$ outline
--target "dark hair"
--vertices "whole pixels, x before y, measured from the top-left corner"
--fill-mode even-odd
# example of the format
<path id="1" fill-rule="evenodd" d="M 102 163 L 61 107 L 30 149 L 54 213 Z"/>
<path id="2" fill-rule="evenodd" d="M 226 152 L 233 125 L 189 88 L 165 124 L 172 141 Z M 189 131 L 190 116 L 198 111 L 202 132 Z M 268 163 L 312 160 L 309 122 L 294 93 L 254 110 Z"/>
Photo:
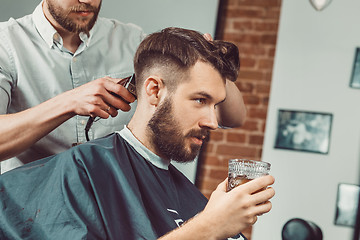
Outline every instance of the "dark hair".
<path id="1" fill-rule="evenodd" d="M 228 42 L 216 40 L 217 41 L 209 41 L 204 38 L 202 34 L 196 31 L 185 29 L 172 27 L 166 28 L 159 32 L 148 35 L 139 46 L 135 55 L 134 62 L 135 73 L 137 81 L 137 88 L 139 89 L 151 69 L 157 68 L 167 79 L 169 83 L 167 87 L 173 89 L 179 83 L 179 79 L 184 80 L 184 74 L 187 74 L 189 69 L 194 66 L 196 62 L 201 61 L 211 64 L 220 74 L 224 79 L 228 79 L 232 81 L 236 81 L 240 65 L 239 54 L 238 48 L 233 44 Z"/>

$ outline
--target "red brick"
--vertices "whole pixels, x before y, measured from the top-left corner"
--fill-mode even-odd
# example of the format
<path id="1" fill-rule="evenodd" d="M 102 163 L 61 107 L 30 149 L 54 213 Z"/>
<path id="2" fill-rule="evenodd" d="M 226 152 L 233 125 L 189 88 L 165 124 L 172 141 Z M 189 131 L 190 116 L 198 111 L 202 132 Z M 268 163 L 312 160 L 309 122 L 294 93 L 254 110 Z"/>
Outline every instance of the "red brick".
<path id="1" fill-rule="evenodd" d="M 264 41 L 264 36 L 257 34 L 243 34 L 239 32 L 236 33 L 232 32 L 225 31 L 223 37 L 224 40 L 232 42 L 237 42 L 243 44 L 262 44 Z"/>
<path id="2" fill-rule="evenodd" d="M 256 61 L 255 59 L 251 58 L 241 58 L 241 69 L 247 68 L 251 68 L 255 67 Z"/>
<path id="3" fill-rule="evenodd" d="M 280 13 L 280 8 L 271 8 L 267 10 L 264 15 L 265 15 L 264 17 L 268 19 L 273 19 L 278 21 Z"/>
<path id="4" fill-rule="evenodd" d="M 264 37 L 258 34 L 248 34 L 250 33 L 246 34 L 243 38 L 243 43 L 256 44 L 261 44 L 263 42 L 262 38 Z"/>
<path id="5" fill-rule="evenodd" d="M 250 144 L 254 144 L 262 146 L 264 138 L 264 136 L 262 135 L 250 135 L 249 138 L 249 142 Z"/>
<path id="6" fill-rule="evenodd" d="M 266 82 L 267 83 L 257 83 L 255 88 L 257 93 L 270 93 L 271 86 L 270 83 Z"/>
<path id="7" fill-rule="evenodd" d="M 273 59 L 260 59 L 259 62 L 259 68 L 262 69 L 268 69 L 272 70 L 273 66 Z"/>
<path id="8" fill-rule="evenodd" d="M 272 71 L 270 71 L 264 74 L 264 80 L 268 82 L 271 82 L 272 80 Z"/>
<path id="9" fill-rule="evenodd" d="M 213 156 L 206 156 L 204 159 L 203 163 L 207 165 L 213 165 L 215 166 L 219 165 L 219 159 L 217 157 Z"/>
<path id="10" fill-rule="evenodd" d="M 240 0 L 228 0 L 228 7 L 237 6 L 239 1 Z"/>
<path id="11" fill-rule="evenodd" d="M 222 141 L 224 138 L 224 133 L 219 129 L 215 130 L 217 131 L 212 131 L 210 134 L 210 140 L 213 141 Z"/>
<path id="12" fill-rule="evenodd" d="M 254 121 L 247 118 L 247 119 L 244 124 L 242 127 L 241 125 L 241 129 L 247 131 L 254 131 L 259 130 L 259 125 L 257 121 Z"/>
<path id="13" fill-rule="evenodd" d="M 263 9 L 259 8 L 228 8 L 226 12 L 226 17 L 229 18 L 245 18 L 250 19 L 257 18 L 261 18 L 265 16 L 265 12 Z"/>
<path id="14" fill-rule="evenodd" d="M 273 33 L 275 34 L 265 34 L 261 36 L 261 43 L 265 44 L 269 44 L 274 45 L 276 44 L 277 36 L 277 34 Z"/>
<path id="15" fill-rule="evenodd" d="M 243 70 L 245 71 L 240 71 L 239 77 L 241 78 L 239 79 L 248 79 L 261 80 L 264 76 L 262 72 L 256 71 L 249 71 Z"/>
<path id="16" fill-rule="evenodd" d="M 265 48 L 262 46 L 257 46 L 259 45 L 253 46 L 255 45 L 245 44 L 247 45 L 240 43 L 242 44 L 237 44 L 240 53 L 240 57 L 243 55 L 247 55 L 255 57 L 257 57 L 257 58 L 261 56 L 267 56 L 267 52 Z"/>
<path id="17" fill-rule="evenodd" d="M 267 113 L 267 109 L 263 108 L 252 108 L 248 110 L 248 116 L 252 118 L 266 119 Z"/>
<path id="18" fill-rule="evenodd" d="M 276 48 L 274 45 L 274 47 L 270 47 L 268 51 L 268 56 L 272 58 L 276 57 L 275 56 Z"/>
<path id="19" fill-rule="evenodd" d="M 245 105 L 258 105 L 260 102 L 260 98 L 258 96 L 252 95 L 243 95 L 243 97 Z"/>
<path id="20" fill-rule="evenodd" d="M 215 144 L 210 140 L 211 141 L 207 142 L 203 149 L 203 151 L 205 151 L 207 153 L 211 153 L 213 152 L 215 148 Z"/>
<path id="21" fill-rule="evenodd" d="M 265 121 L 261 123 L 261 131 L 264 132 L 265 132 L 266 125 L 266 121 Z"/>
<path id="22" fill-rule="evenodd" d="M 201 182 L 199 188 L 205 190 L 212 192 L 213 191 L 217 188 L 218 184 L 222 181 L 216 180 L 205 180 Z"/>
<path id="23" fill-rule="evenodd" d="M 263 105 L 268 106 L 269 102 L 269 98 L 270 97 L 266 96 L 262 98 L 262 101 Z"/>
<path id="24" fill-rule="evenodd" d="M 236 33 L 232 33 L 224 32 L 223 38 L 222 39 L 227 41 L 234 42 L 242 42 L 243 38 L 240 34 Z"/>
<path id="25" fill-rule="evenodd" d="M 275 22 L 258 22 L 254 23 L 254 29 L 257 31 L 263 32 L 267 32 L 270 31 L 275 33 L 276 35 L 278 28 L 278 22 L 273 21 Z"/>
<path id="26" fill-rule="evenodd" d="M 246 135 L 242 133 L 231 133 L 231 132 L 227 134 L 227 141 L 229 142 L 244 143 L 245 143 L 246 137 Z"/>
<path id="27" fill-rule="evenodd" d="M 211 169 L 210 172 L 209 177 L 213 178 L 211 179 L 223 180 L 227 177 L 228 173 L 228 171 L 227 167 L 222 168 L 224 169 Z"/>
<path id="28" fill-rule="evenodd" d="M 223 144 L 218 146 L 217 153 L 224 156 L 231 157 L 235 157 L 239 158 L 244 157 L 252 157 L 256 156 L 256 148 L 252 147 L 248 147 L 238 146 L 226 144 L 227 145 Z"/>
<path id="29" fill-rule="evenodd" d="M 243 6 L 261 6 L 268 7 L 272 6 L 273 7 L 277 7 L 281 5 L 281 0 L 238 0 L 238 5 Z"/>
<path id="30" fill-rule="evenodd" d="M 209 166 L 205 165 L 206 164 L 201 164 L 200 167 L 199 172 L 200 170 L 199 177 L 199 178 L 201 181 L 207 178 L 208 178 L 208 177 L 210 173 L 210 171 Z"/>
<path id="31" fill-rule="evenodd" d="M 261 159 L 262 155 L 262 150 L 264 149 L 260 148 L 259 147 L 258 152 L 257 154 L 259 159 Z"/>
<path id="32" fill-rule="evenodd" d="M 233 29 L 242 31 L 247 30 L 252 30 L 253 28 L 253 22 L 251 21 L 234 21 L 233 24 Z"/>

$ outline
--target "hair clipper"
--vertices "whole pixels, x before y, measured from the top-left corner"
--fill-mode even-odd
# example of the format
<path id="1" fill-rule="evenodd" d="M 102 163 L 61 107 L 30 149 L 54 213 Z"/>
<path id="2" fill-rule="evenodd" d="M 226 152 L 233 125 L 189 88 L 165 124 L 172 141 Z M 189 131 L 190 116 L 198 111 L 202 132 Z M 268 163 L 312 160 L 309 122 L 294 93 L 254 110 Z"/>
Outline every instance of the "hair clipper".
<path id="1" fill-rule="evenodd" d="M 117 84 L 119 84 L 125 87 L 135 98 L 136 100 L 137 96 L 136 94 L 135 79 L 135 74 L 120 80 Z M 96 117 L 89 117 L 85 128 L 85 132 L 86 140 L 88 141 L 90 140 L 88 134 L 89 131 L 94 121 L 98 121 L 94 119 L 96 119 Z M 113 95 L 119 98 L 128 103 L 127 101 L 126 101 L 120 96 L 114 93 L 110 93 Z"/>

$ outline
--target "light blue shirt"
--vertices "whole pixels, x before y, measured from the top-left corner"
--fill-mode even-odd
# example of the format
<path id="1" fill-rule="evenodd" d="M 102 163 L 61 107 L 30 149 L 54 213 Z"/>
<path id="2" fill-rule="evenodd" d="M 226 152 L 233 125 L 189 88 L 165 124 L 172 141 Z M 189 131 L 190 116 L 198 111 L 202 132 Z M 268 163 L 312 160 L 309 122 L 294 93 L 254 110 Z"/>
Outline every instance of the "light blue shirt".
<path id="1" fill-rule="evenodd" d="M 99 18 L 90 32 L 89 36 L 83 33 L 79 35 L 82 41 L 77 51 L 73 54 L 65 48 L 61 37 L 44 16 L 41 3 L 32 14 L 18 19 L 11 18 L 6 22 L 0 23 L 0 114 L 16 113 L 35 106 L 63 92 L 73 89 L 93 80 L 106 76 L 117 78 L 123 78 L 129 76 L 133 73 L 133 57 L 137 47 L 145 35 L 139 27 L 131 24 L 124 24 L 118 21 L 103 18 Z M 31 161 L 64 151 L 74 143 L 86 141 L 84 130 L 88 117 L 84 116 L 76 116 L 66 122 L 53 131 L 47 136 L 43 138 L 28 150 L 16 157 L 1 163 L 2 172 Z M 89 133 L 91 139 L 101 137 L 118 130 L 128 123 L 135 109 L 136 105 L 132 104 L 132 110 L 126 113 L 119 111 L 117 118 L 102 119 L 94 123 Z"/>

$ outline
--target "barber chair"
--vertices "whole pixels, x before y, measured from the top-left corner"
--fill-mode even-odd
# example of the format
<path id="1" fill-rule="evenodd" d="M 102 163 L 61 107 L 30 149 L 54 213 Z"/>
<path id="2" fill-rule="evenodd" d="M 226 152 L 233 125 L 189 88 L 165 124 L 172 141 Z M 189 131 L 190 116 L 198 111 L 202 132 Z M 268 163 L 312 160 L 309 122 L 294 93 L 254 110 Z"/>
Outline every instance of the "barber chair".
<path id="1" fill-rule="evenodd" d="M 322 232 L 320 228 L 315 223 L 298 218 L 293 218 L 286 222 L 282 230 L 282 240 L 322 240 L 323 238 Z"/>

